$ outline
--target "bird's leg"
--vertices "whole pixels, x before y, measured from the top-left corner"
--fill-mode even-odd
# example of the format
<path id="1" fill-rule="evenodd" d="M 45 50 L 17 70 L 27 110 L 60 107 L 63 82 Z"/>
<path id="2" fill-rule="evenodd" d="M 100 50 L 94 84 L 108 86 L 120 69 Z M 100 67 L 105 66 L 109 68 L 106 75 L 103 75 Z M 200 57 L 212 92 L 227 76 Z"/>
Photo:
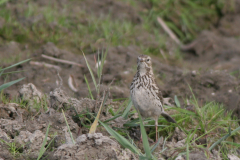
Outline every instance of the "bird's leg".
<path id="1" fill-rule="evenodd" d="M 155 122 L 156 134 L 156 143 L 158 139 L 158 117 L 155 118 Z"/>
<path id="2" fill-rule="evenodd" d="M 141 134 L 140 143 L 142 143 L 142 132 Z M 145 124 L 144 120 L 146 119 L 142 117 L 143 124 Z M 140 131 L 141 133 L 141 128 Z"/>

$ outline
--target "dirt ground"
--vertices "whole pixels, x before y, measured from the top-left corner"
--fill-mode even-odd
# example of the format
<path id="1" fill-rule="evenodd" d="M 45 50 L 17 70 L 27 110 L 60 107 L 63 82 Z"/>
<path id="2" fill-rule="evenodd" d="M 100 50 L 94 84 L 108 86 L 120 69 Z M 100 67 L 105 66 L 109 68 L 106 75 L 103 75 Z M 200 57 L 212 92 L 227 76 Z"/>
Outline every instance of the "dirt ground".
<path id="1" fill-rule="evenodd" d="M 137 159 L 130 151 L 124 150 L 104 132 L 93 135 L 88 135 L 88 129 L 79 129 L 79 120 L 71 119 L 75 112 L 71 107 L 65 113 L 71 130 L 76 141 L 76 145 L 68 141 L 69 137 L 61 109 L 76 104 L 78 113 L 87 108 L 96 114 L 95 101 L 88 99 L 89 95 L 88 88 L 85 81 L 84 74 L 88 80 L 94 96 L 96 96 L 93 83 L 84 58 L 80 50 L 75 48 L 62 48 L 51 42 L 41 43 L 37 43 L 29 42 L 24 44 L 13 41 L 6 41 L 4 37 L 0 37 L 0 53 L 1 59 L 7 59 L 17 61 L 31 58 L 31 61 L 11 69 L 17 71 L 24 70 L 24 72 L 9 75 L 8 77 L 1 77 L 0 84 L 23 77 L 26 79 L 10 87 L 3 93 L 11 98 L 17 96 L 25 95 L 26 92 L 21 93 L 21 85 L 32 83 L 33 85 L 25 86 L 29 95 L 29 99 L 24 98 L 29 104 L 38 98 L 40 102 L 44 93 L 49 97 L 49 103 L 48 112 L 39 113 L 33 109 L 30 113 L 14 103 L 4 104 L 0 104 L 0 138 L 8 142 L 16 142 L 19 148 L 24 142 L 29 144 L 21 147 L 21 157 L 18 159 L 36 159 L 40 148 L 46 133 L 48 123 L 51 122 L 49 141 L 55 136 L 54 133 L 57 132 L 53 145 L 56 151 L 52 152 L 47 151 L 44 156 L 48 155 L 48 159 L 77 159 L 83 155 L 91 159 L 124 159 L 124 155 L 128 159 Z M 183 108 L 185 106 L 184 99 L 192 99 L 192 94 L 189 86 L 191 87 L 195 96 L 203 103 L 209 101 L 214 101 L 223 103 L 227 110 L 233 110 L 235 115 L 240 119 L 240 69 L 239 65 L 240 59 L 240 18 L 239 14 L 240 2 L 236 1 L 237 8 L 234 12 L 228 13 L 223 11 L 223 16 L 219 21 L 218 25 L 210 30 L 201 31 L 195 40 L 187 45 L 189 49 L 179 52 L 183 56 L 178 62 L 166 60 L 159 56 L 152 55 L 154 72 L 159 86 L 161 89 L 164 97 L 173 97 L 177 95 Z M 101 51 L 83 50 L 96 77 L 97 71 L 95 60 L 97 55 L 107 51 L 107 56 L 103 71 L 103 90 L 115 78 L 111 88 L 110 99 L 129 97 L 129 87 L 136 70 L 136 61 L 138 55 L 143 54 L 139 46 L 133 44 L 128 46 L 99 46 L 96 43 L 96 48 L 101 47 Z M 141 17 L 138 9 L 132 7 L 120 1 L 106 0 L 102 1 L 90 0 L 91 1 L 72 2 L 72 12 L 78 12 L 83 9 L 86 13 L 97 15 L 107 15 L 111 13 L 110 19 L 128 20 L 137 25 L 142 23 Z M 6 144 L 0 145 L 0 159 L 11 159 L 13 158 Z M 60 63 L 44 58 L 41 54 L 81 64 L 82 66 Z M 142 44 L 157 46 L 157 42 L 145 42 L 151 35 L 144 33 L 136 37 Z M 177 50 L 179 48 L 170 38 L 166 40 L 167 46 L 166 50 L 171 51 Z M 16 14 L 24 11 L 24 8 L 19 8 L 15 3 L 9 3 L 8 6 Z M 37 18 L 33 17 L 26 19 L 19 17 L 19 22 L 29 25 Z M 34 62 L 42 62 L 57 66 L 58 69 L 36 65 Z M 77 90 L 73 91 L 68 85 L 69 77 L 73 78 Z M 52 1 L 52 3 L 56 3 L 60 11 L 64 3 L 69 3 L 65 0 Z M 1 67 L 6 67 L 12 64 L 12 61 L 1 61 Z M 35 1 L 40 8 L 48 3 L 47 1 Z M 58 71 L 63 83 L 60 91 Z M 0 18 L 0 29 L 5 22 Z M 58 95 L 63 95 L 67 100 L 60 99 Z M 85 19 L 80 19 L 81 23 L 85 23 Z M 82 147 L 86 150 L 80 152 Z M 71 104 L 68 99 L 72 100 Z"/>

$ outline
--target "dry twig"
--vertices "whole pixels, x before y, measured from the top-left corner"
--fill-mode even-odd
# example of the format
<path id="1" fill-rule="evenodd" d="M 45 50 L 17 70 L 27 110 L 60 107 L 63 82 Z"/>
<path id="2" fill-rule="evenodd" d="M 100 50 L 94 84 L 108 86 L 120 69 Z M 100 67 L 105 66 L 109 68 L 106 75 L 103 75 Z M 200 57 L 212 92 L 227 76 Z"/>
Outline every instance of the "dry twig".
<path id="1" fill-rule="evenodd" d="M 84 66 L 78 63 L 66 60 L 64 60 L 52 57 L 42 54 L 42 56 L 43 58 L 58 62 L 62 63 L 67 64 L 75 65 L 80 67 L 84 67 Z"/>
<path id="2" fill-rule="evenodd" d="M 31 61 L 30 60 L 30 65 L 34 65 L 42 67 L 53 68 L 59 71 L 61 70 L 61 67 L 54 65 L 43 62 Z"/>
<path id="3" fill-rule="evenodd" d="M 177 37 L 172 31 L 160 17 L 157 17 L 157 20 L 160 25 L 161 25 L 165 32 L 167 32 L 167 34 L 171 37 L 173 41 L 175 41 L 176 44 L 179 45 L 180 49 L 184 51 L 188 51 L 193 49 L 193 48 L 196 43 L 194 40 L 192 43 L 188 44 L 185 45 L 181 43 L 181 42 Z"/>
<path id="4" fill-rule="evenodd" d="M 157 20 L 160 25 L 161 25 L 165 32 L 167 32 L 168 35 L 180 46 L 182 46 L 182 44 L 178 38 L 177 37 L 165 23 L 160 17 L 157 17 Z"/>

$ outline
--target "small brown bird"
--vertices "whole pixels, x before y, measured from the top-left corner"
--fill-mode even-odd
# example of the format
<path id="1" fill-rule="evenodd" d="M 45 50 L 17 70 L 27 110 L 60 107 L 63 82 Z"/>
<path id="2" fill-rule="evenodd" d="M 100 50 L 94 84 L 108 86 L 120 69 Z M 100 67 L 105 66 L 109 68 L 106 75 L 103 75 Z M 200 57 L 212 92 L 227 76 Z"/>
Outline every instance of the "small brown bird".
<path id="1" fill-rule="evenodd" d="M 169 115 L 165 112 L 164 113 L 163 103 L 163 99 L 162 94 L 157 85 L 155 81 L 155 80 L 152 68 L 152 64 L 150 56 L 144 55 L 142 55 L 138 57 L 137 62 L 137 72 L 134 77 L 130 87 L 131 98 L 134 106 L 140 113 L 143 118 L 145 118 L 149 117 L 154 118 L 155 122 L 156 134 L 156 142 L 158 138 L 157 136 L 158 124 L 158 118 L 161 114 L 167 121 L 174 123 L 176 123 L 176 121 Z"/>

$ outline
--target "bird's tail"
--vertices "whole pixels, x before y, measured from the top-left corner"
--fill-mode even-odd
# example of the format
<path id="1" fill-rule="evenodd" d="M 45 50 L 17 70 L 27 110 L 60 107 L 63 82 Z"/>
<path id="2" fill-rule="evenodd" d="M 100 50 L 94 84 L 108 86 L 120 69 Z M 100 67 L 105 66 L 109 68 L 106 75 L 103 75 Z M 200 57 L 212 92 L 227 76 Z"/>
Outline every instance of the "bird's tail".
<path id="1" fill-rule="evenodd" d="M 170 115 L 165 112 L 162 112 L 161 115 L 169 122 L 176 123 L 176 122 Z"/>

